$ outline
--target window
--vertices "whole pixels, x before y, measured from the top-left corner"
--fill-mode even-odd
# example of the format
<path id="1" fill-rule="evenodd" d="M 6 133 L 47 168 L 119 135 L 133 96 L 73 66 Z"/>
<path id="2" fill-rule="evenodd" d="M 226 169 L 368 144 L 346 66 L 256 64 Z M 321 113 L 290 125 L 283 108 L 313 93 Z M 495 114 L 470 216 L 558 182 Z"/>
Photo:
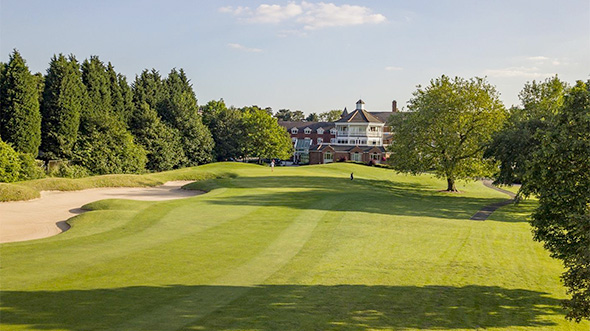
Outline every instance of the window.
<path id="1" fill-rule="evenodd" d="M 294 142 L 294 144 L 297 140 L 297 138 L 293 137 L 292 138 L 292 142 Z"/>
<path id="2" fill-rule="evenodd" d="M 322 129 L 321 127 L 317 129 L 317 133 L 321 135 L 322 134 L 324 133 L 323 127 Z"/>
<path id="3" fill-rule="evenodd" d="M 336 139 L 335 138 L 331 138 L 330 141 L 330 143 L 336 143 Z"/>
<path id="4" fill-rule="evenodd" d="M 324 154 L 324 163 L 328 163 L 333 162 L 333 153 L 330 151 L 326 151 Z"/>
<path id="5" fill-rule="evenodd" d="M 323 138 L 317 138 L 317 144 L 322 144 L 323 142 Z"/>
<path id="6" fill-rule="evenodd" d="M 381 159 L 380 154 L 376 153 L 371 153 L 370 157 L 372 161 L 373 160 L 378 161 Z"/>
<path id="7" fill-rule="evenodd" d="M 357 152 L 353 153 L 352 152 L 351 159 L 352 161 L 361 162 L 361 154 Z"/>
<path id="8" fill-rule="evenodd" d="M 298 128 L 295 127 L 291 129 L 291 133 L 293 134 L 297 134 L 298 132 Z"/>
<path id="9" fill-rule="evenodd" d="M 333 128 L 330 130 L 330 134 L 332 135 L 336 135 L 337 131 L 335 128 Z"/>
<path id="10" fill-rule="evenodd" d="M 306 134 L 310 134 L 312 130 L 308 127 L 307 126 L 304 130 L 305 135 Z"/>

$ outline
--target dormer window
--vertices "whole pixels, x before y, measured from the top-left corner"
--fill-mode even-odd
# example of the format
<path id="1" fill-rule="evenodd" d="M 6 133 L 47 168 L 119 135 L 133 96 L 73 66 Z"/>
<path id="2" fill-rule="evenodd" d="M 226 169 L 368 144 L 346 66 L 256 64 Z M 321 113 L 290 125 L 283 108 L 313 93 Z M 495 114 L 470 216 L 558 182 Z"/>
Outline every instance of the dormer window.
<path id="1" fill-rule="evenodd" d="M 323 128 L 318 128 L 317 131 L 317 133 L 321 135 L 321 134 L 325 133 L 324 132 Z"/>
<path id="2" fill-rule="evenodd" d="M 311 130 L 312 131 L 309 127 L 307 127 L 304 129 L 304 133 L 307 134 L 311 134 Z"/>
<path id="3" fill-rule="evenodd" d="M 293 134 L 297 134 L 298 132 L 298 128 L 295 127 L 291 129 L 291 133 Z"/>
<path id="4" fill-rule="evenodd" d="M 332 128 L 330 131 L 331 136 L 332 135 L 336 135 L 337 131 L 337 129 L 336 128 Z"/>

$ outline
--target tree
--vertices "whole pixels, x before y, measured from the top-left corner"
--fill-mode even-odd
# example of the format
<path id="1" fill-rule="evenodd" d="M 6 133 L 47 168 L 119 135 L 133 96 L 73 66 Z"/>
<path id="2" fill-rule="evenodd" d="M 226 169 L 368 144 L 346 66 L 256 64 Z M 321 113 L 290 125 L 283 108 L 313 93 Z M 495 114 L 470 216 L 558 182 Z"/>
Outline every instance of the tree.
<path id="1" fill-rule="evenodd" d="M 444 76 L 431 81 L 429 86 L 423 88 L 419 86 L 409 104 L 410 113 L 403 116 L 394 116 L 390 123 L 393 133 L 393 141 L 389 148 L 392 153 L 389 161 L 397 171 L 417 173 L 433 170 L 436 175 L 447 179 L 447 191 L 457 191 L 455 184 L 456 180 L 488 175 L 492 172 L 495 163 L 483 159 L 483 153 L 493 134 L 501 128 L 507 116 L 506 111 L 499 99 L 499 95 L 494 87 L 481 78 L 465 79 L 457 77 L 454 79 Z"/>
<path id="2" fill-rule="evenodd" d="M 189 166 L 210 162 L 212 158 L 212 151 L 214 144 L 211 134 L 208 129 L 202 122 L 201 116 L 198 113 L 197 100 L 191 85 L 183 70 L 178 71 L 173 69 L 164 82 L 165 92 L 164 98 L 160 107 L 158 107 L 158 112 L 163 121 L 180 132 L 183 149 L 185 155 Z"/>
<path id="3" fill-rule="evenodd" d="M 276 118 L 281 121 L 294 121 L 292 112 L 288 109 L 279 109 L 275 115 L 273 116 Z"/>
<path id="4" fill-rule="evenodd" d="M 213 151 L 214 157 L 219 161 L 227 160 L 231 158 L 238 158 L 243 156 L 244 146 L 244 128 L 242 112 L 238 109 L 232 107 L 227 108 L 222 98 L 218 101 L 212 100 L 202 107 L 203 117 L 203 122 L 209 129 L 213 137 L 215 144 Z"/>
<path id="5" fill-rule="evenodd" d="M 319 115 L 320 121 L 325 122 L 334 122 L 340 119 L 342 114 L 342 110 L 329 110 L 331 111 L 320 113 Z"/>
<path id="6" fill-rule="evenodd" d="M 293 147 L 290 137 L 286 130 L 278 124 L 277 119 L 273 118 L 263 110 L 255 108 L 251 109 L 246 109 L 243 114 L 244 120 L 244 128 L 246 140 L 244 146 L 244 152 L 246 156 L 262 158 L 272 158 L 287 159 L 292 155 Z"/>
<path id="7" fill-rule="evenodd" d="M 0 136 L 4 141 L 12 144 L 17 151 L 37 156 L 41 140 L 41 119 L 39 101 L 39 82 L 30 72 L 24 60 L 18 51 L 14 50 L 3 72 L 0 84 Z"/>
<path id="8" fill-rule="evenodd" d="M 81 78 L 80 66 L 74 57 L 70 56 L 69 61 L 63 54 L 59 54 L 51 59 L 45 80 L 46 82 L 43 94 L 43 98 L 41 106 L 42 122 L 42 140 L 41 149 L 44 153 L 44 159 L 67 159 L 71 158 L 73 147 L 77 139 L 80 122 L 80 115 L 82 111 L 83 103 L 85 96 L 84 86 Z"/>
<path id="9" fill-rule="evenodd" d="M 136 108 L 130 120 L 130 128 L 138 144 L 142 146 L 146 151 L 148 160 L 146 166 L 148 170 L 160 171 L 169 170 L 179 166 L 186 161 L 178 131 L 164 124 L 160 119 L 156 111 L 149 106 L 145 101 L 140 107 Z"/>
<path id="10" fill-rule="evenodd" d="M 540 144 L 533 152 L 524 175 L 522 188 L 520 193 L 526 196 L 533 194 L 539 198 L 539 204 L 532 216 L 531 222 L 535 240 L 543 242 L 545 248 L 549 250 L 552 256 L 563 261 L 566 271 L 561 277 L 571 297 L 564 305 L 568 310 L 567 318 L 580 322 L 582 318 L 590 320 L 590 106 L 590 80 L 586 83 L 580 81 L 565 95 L 563 106 L 550 126 L 538 131 L 535 135 Z"/>
<path id="11" fill-rule="evenodd" d="M 305 119 L 305 121 L 312 122 L 319 122 L 320 120 L 319 115 L 318 117 L 317 113 L 310 113 Z"/>
<path id="12" fill-rule="evenodd" d="M 500 163 L 499 171 L 495 176 L 495 183 L 507 184 L 520 183 L 526 167 L 526 163 L 530 160 L 532 152 L 538 147 L 539 141 L 536 136 L 536 132 L 546 128 L 559 111 L 563 105 L 564 97 L 568 88 L 566 83 L 561 81 L 556 76 L 540 82 L 527 83 L 519 95 L 523 107 L 510 109 L 510 116 L 503 129 L 495 134 L 484 156 L 492 157 Z"/>
<path id="13" fill-rule="evenodd" d="M 306 118 L 305 117 L 304 113 L 300 110 L 296 110 L 292 112 L 291 120 L 294 121 L 302 121 Z"/>
<path id="14" fill-rule="evenodd" d="M 74 149 L 74 160 L 94 173 L 98 174 L 117 173 L 134 173 L 143 171 L 147 160 L 145 150 L 134 142 L 133 137 L 126 129 L 126 124 L 114 113 L 111 93 L 112 89 L 107 67 L 96 57 L 92 57 L 82 63 L 82 78 L 86 91 L 87 98 L 81 118 L 79 137 Z"/>
<path id="15" fill-rule="evenodd" d="M 11 145 L 5 142 L 0 139 L 0 182 L 12 182 L 21 180 L 25 180 L 41 178 L 44 176 L 44 170 L 36 164 L 36 162 L 32 155 L 27 153 L 20 153 L 14 150 Z"/>

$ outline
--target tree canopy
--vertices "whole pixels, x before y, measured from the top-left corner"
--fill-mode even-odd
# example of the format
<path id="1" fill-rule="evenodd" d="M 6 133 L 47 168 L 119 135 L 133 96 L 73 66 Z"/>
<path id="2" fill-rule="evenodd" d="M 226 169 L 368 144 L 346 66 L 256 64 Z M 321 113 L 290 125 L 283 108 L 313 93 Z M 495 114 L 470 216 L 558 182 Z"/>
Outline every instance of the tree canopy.
<path id="1" fill-rule="evenodd" d="M 32 75 L 26 65 L 25 61 L 17 50 L 14 50 L 10 57 L 9 61 L 3 69 L 0 84 L 0 136 L 4 141 L 12 144 L 16 151 L 33 155 L 33 158 L 37 156 L 41 142 L 41 118 L 39 100 L 39 80 Z"/>
<path id="2" fill-rule="evenodd" d="M 244 146 L 244 154 L 250 157 L 287 159 L 292 155 L 293 147 L 290 136 L 284 128 L 278 124 L 277 120 L 264 111 L 257 108 L 245 108 L 243 115 L 244 130 L 246 139 Z"/>
<path id="3" fill-rule="evenodd" d="M 222 99 L 209 101 L 206 105 L 202 107 L 203 117 L 203 122 L 209 129 L 215 142 L 215 146 L 213 150 L 213 154 L 217 161 L 227 160 L 231 158 L 241 158 L 244 153 L 244 146 L 245 140 L 243 112 L 239 109 L 232 107 L 228 108 Z"/>
<path id="4" fill-rule="evenodd" d="M 443 75 L 442 77 L 432 80 L 429 86 L 423 88 L 419 86 L 409 103 L 409 113 L 393 117 L 390 123 L 393 133 L 393 141 L 390 147 L 390 162 L 395 169 L 403 172 L 418 173 L 432 170 L 437 176 L 447 178 L 447 191 L 457 191 L 455 181 L 461 179 L 467 179 L 491 174 L 495 163 L 483 159 L 483 153 L 493 133 L 501 129 L 507 116 L 507 112 L 499 99 L 499 95 L 494 87 L 481 78 L 465 79 L 457 77 L 453 79 Z"/>
<path id="5" fill-rule="evenodd" d="M 42 120 L 42 142 L 41 149 L 44 153 L 43 159 L 67 159 L 71 158 L 74 145 L 77 141 L 80 122 L 80 115 L 84 106 L 85 90 L 81 77 L 80 67 L 73 55 L 68 59 L 62 54 L 51 59 L 45 80 L 45 87 L 41 106 Z"/>
<path id="6" fill-rule="evenodd" d="M 550 251 L 552 256 L 563 261 L 566 271 L 561 277 L 572 299 L 565 301 L 569 319 L 579 321 L 583 318 L 590 320 L 590 80 L 586 83 L 579 81 L 563 98 L 563 106 L 557 112 L 555 119 L 548 126 L 537 131 L 534 137 L 540 142 L 530 155 L 530 159 L 524 172 L 521 194 L 538 196 L 539 204 L 532 216 L 531 222 L 535 240 L 543 242 L 545 248 Z"/>
<path id="7" fill-rule="evenodd" d="M 526 163 L 530 160 L 531 154 L 539 145 L 536 132 L 546 128 L 563 106 L 564 98 L 568 88 L 566 83 L 561 81 L 556 76 L 540 82 L 527 83 L 519 95 L 522 105 L 521 107 L 514 107 L 510 109 L 510 115 L 503 129 L 494 134 L 492 141 L 485 154 L 486 157 L 492 157 L 501 164 L 495 177 L 495 183 L 507 184 L 520 183 L 526 167 Z"/>

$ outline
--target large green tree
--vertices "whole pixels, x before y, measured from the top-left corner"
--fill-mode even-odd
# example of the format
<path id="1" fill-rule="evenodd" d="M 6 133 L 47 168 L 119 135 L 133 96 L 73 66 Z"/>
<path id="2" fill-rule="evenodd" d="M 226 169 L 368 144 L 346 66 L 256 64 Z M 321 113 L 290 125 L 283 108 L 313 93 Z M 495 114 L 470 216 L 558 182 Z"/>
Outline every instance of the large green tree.
<path id="1" fill-rule="evenodd" d="M 80 122 L 80 115 L 84 104 L 85 90 L 81 77 L 80 67 L 76 59 L 72 56 L 68 60 L 62 53 L 51 58 L 45 81 L 45 85 L 41 107 L 42 121 L 42 140 L 41 149 L 44 153 L 44 159 L 71 159 L 73 147 L 77 139 Z"/>
<path id="2" fill-rule="evenodd" d="M 447 179 L 447 191 L 456 191 L 456 181 L 491 174 L 495 164 L 483 158 L 483 153 L 493 134 L 501 128 L 507 116 L 507 112 L 499 99 L 499 94 L 494 87 L 481 78 L 465 79 L 458 77 L 452 79 L 443 75 L 442 77 L 432 80 L 429 86 L 423 88 L 419 86 L 409 103 L 409 113 L 393 117 L 390 123 L 393 133 L 393 141 L 389 149 L 391 153 L 390 162 L 397 171 L 418 173 L 432 170 L 438 176 Z"/>
<path id="3" fill-rule="evenodd" d="M 187 161 L 187 165 L 191 166 L 200 164 L 210 162 L 212 158 L 212 152 L 214 145 L 213 139 L 208 129 L 202 122 L 201 116 L 198 113 L 197 100 L 189 80 L 182 69 L 179 70 L 173 69 L 164 82 L 164 98 L 158 108 L 158 112 L 163 121 L 180 132 L 183 149 Z"/>
<path id="4" fill-rule="evenodd" d="M 556 76 L 540 82 L 527 83 L 519 95 L 522 106 L 510 108 L 510 116 L 504 127 L 494 135 L 492 141 L 485 154 L 486 157 L 492 157 L 501 164 L 495 178 L 496 183 L 506 184 L 520 183 L 527 164 L 531 157 L 531 153 L 540 145 L 536 132 L 547 127 L 563 106 L 564 97 L 567 91 L 567 85 Z"/>
<path id="5" fill-rule="evenodd" d="M 82 63 L 82 79 L 86 89 L 87 98 L 81 117 L 81 123 L 79 137 L 75 147 L 74 157 L 75 161 L 84 166 L 94 173 L 100 174 L 113 173 L 133 173 L 142 171 L 147 161 L 145 150 L 134 142 L 133 136 L 126 130 L 126 125 L 115 112 L 113 106 L 113 99 L 111 95 L 113 80 L 109 79 L 108 68 L 96 57 L 92 57 Z"/>
<path id="6" fill-rule="evenodd" d="M 552 256 L 563 261 L 566 271 L 561 277 L 572 298 L 564 303 L 568 311 L 567 318 L 579 321 L 584 318 L 590 320 L 590 81 L 583 83 L 579 81 L 564 97 L 563 104 L 554 121 L 548 126 L 535 134 L 540 144 L 530 155 L 530 160 L 524 175 L 521 193 L 525 195 L 536 195 L 539 200 L 538 208 L 533 213 L 531 222 L 535 240 L 542 241 L 545 248 L 549 250 Z"/>
<path id="7" fill-rule="evenodd" d="M 271 116 L 263 110 L 261 110 L 256 107 L 244 108 L 243 118 L 245 137 L 244 152 L 247 157 L 268 158 L 272 158 L 287 159 L 293 154 L 293 146 L 289 135 L 285 129 L 277 123 L 277 119 Z"/>
<path id="8" fill-rule="evenodd" d="M 10 57 L 1 77 L 0 86 L 0 137 L 6 142 L 11 143 L 15 150 L 37 156 L 41 140 L 41 118 L 39 100 L 39 81 L 30 72 L 24 60 L 18 51 L 14 50 Z"/>
<path id="9" fill-rule="evenodd" d="M 215 144 L 213 151 L 214 157 L 219 161 L 227 160 L 231 158 L 239 158 L 243 156 L 245 139 L 242 111 L 233 107 L 227 108 L 222 98 L 220 101 L 212 100 L 202 107 L 203 119 L 204 124 L 208 127 L 213 137 Z"/>

